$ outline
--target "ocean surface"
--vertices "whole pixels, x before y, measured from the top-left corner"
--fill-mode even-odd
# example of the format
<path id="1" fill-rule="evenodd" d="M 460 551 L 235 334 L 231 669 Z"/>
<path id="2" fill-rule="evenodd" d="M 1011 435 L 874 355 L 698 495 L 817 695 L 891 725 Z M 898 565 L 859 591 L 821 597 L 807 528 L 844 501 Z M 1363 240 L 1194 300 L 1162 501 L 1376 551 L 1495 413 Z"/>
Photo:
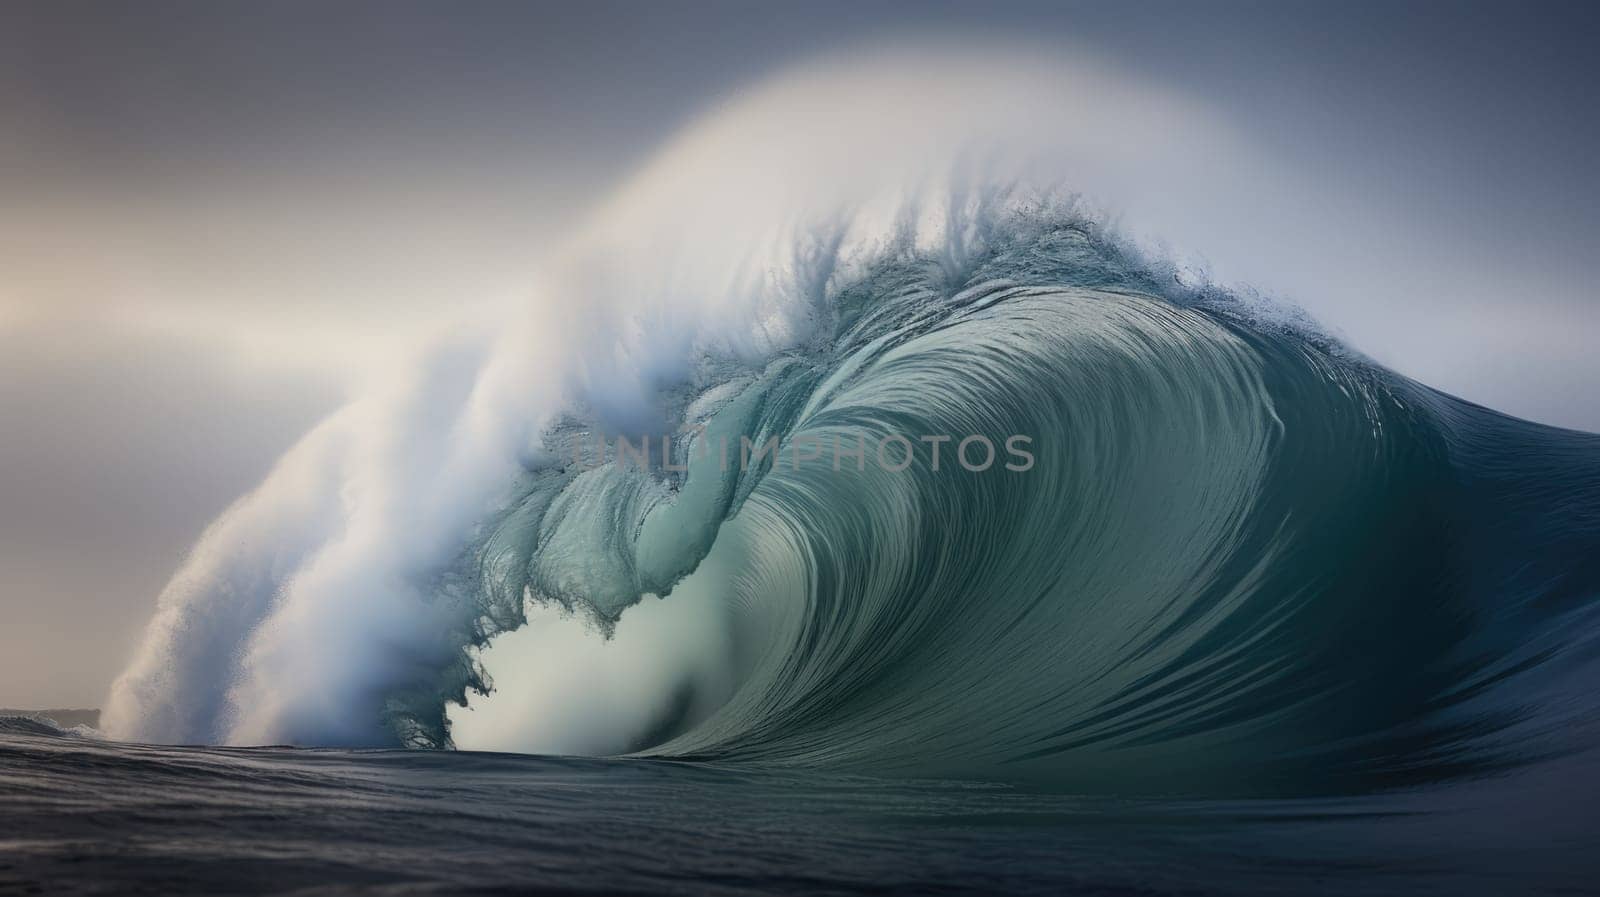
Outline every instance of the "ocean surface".
<path id="1" fill-rule="evenodd" d="M 0 894 L 48 894 L 902 894 L 1600 894 L 1600 860 L 1594 833 L 1595 766 L 1578 760 L 1549 775 L 1496 778 L 1448 789 L 1423 789 L 1361 798 L 1230 800 L 1085 797 L 975 781 L 889 779 L 633 759 L 612 760 L 435 751 L 164 747 L 112 743 L 9 720 L 0 725 Z"/>

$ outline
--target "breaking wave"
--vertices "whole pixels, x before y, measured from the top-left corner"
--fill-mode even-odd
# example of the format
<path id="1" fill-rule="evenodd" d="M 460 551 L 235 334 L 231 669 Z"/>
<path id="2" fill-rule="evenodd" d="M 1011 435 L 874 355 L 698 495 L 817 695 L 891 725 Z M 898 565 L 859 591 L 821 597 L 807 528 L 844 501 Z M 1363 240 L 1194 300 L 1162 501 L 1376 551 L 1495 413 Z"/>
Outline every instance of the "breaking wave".
<path id="1" fill-rule="evenodd" d="M 1217 286 L 1129 245 L 1059 190 L 1006 186 L 983 165 L 937 183 L 899 184 L 884 203 L 808 195 L 806 211 L 759 229 L 730 208 L 793 201 L 727 186 L 708 198 L 708 175 L 678 176 L 730 127 L 719 119 L 667 154 L 567 250 L 527 321 L 445 343 L 427 362 L 326 422 L 211 529 L 167 591 L 142 653 L 115 688 L 106 730 L 141 740 L 566 750 L 909 774 L 1006 778 L 1081 790 L 1288 794 L 1361 791 L 1482 773 L 1571 749 L 1594 708 L 1579 684 L 1595 651 L 1594 599 L 1600 590 L 1600 437 L 1518 421 L 1440 393 L 1372 364 L 1282 306 Z M 1024 434 L 1034 463 L 971 470 L 952 454 L 967 435 L 999 445 Z M 726 466 L 707 448 L 725 438 L 779 446 L 772 462 Z M 647 464 L 619 463 L 599 433 L 662 447 Z M 876 461 L 875 447 L 900 435 L 914 453 L 903 470 Z M 863 439 L 870 464 L 830 455 Z"/>

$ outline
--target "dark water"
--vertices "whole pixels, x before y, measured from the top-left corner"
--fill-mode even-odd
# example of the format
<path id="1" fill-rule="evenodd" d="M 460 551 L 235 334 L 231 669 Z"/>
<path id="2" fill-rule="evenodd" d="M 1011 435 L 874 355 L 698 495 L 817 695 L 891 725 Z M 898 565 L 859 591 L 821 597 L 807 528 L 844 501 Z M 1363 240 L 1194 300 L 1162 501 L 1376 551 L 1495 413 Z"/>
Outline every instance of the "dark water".
<path id="1" fill-rule="evenodd" d="M 127 745 L 15 728 L 0 737 L 0 893 L 278 893 L 891 894 L 1600 894 L 1600 838 L 1595 832 L 1596 764 L 1580 757 L 1527 773 L 1434 789 L 1322 800 L 1190 800 L 1082 798 L 994 784 L 771 772 L 647 760 L 601 760 L 446 752 L 195 748 Z"/>

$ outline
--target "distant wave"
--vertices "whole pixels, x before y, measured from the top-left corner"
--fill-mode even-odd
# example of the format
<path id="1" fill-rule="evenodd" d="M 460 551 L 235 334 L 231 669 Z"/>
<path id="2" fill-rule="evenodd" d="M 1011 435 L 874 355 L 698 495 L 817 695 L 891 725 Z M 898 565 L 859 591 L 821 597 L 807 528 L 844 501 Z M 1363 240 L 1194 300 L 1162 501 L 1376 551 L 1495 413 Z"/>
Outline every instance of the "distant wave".
<path id="1" fill-rule="evenodd" d="M 0 733 L 11 735 L 53 736 L 62 735 L 64 731 L 50 721 L 23 716 L 0 716 Z"/>
<path id="2" fill-rule="evenodd" d="M 215 524 L 167 592 L 142 654 L 117 685 L 106 725 L 118 737 L 153 740 L 447 746 L 471 729 L 476 746 L 542 748 L 560 740 L 517 740 L 490 719 L 516 701 L 567 702 L 534 726 L 599 726 L 594 749 L 690 759 L 1016 779 L 1081 790 L 1286 794 L 1360 791 L 1482 773 L 1576 747 L 1566 728 L 1596 709 L 1575 676 L 1595 653 L 1594 599 L 1600 590 L 1600 437 L 1520 422 L 1431 390 L 1368 362 L 1284 307 L 1217 287 L 1129 246 L 1057 190 L 1011 188 L 986 172 L 870 202 L 756 231 L 718 211 L 753 200 L 733 191 L 652 238 L 616 237 L 608 223 L 634 219 L 606 207 L 530 322 L 447 344 L 388 392 L 348 408 L 298 445 L 264 487 Z M 801 444 L 897 435 L 1029 435 L 1037 463 L 1029 471 L 933 469 L 926 444 L 905 471 L 831 464 L 722 467 L 697 450 L 720 436 L 777 439 L 782 460 Z M 674 439 L 672 464 L 575 466 L 575 447 L 599 433 Z M 584 702 L 585 683 L 562 678 L 569 633 L 612 647 L 603 662 L 635 704 Z M 657 172 L 628 194 L 630 211 L 691 208 Z M 549 607 L 568 610 L 562 644 L 537 638 Z"/>
<path id="3" fill-rule="evenodd" d="M 56 719 L 42 714 L 26 715 L 7 713 L 0 713 L 0 735 L 21 735 L 41 737 L 54 737 L 68 735 L 83 738 L 103 738 L 102 732 L 90 725 L 84 724 L 64 725 Z"/>

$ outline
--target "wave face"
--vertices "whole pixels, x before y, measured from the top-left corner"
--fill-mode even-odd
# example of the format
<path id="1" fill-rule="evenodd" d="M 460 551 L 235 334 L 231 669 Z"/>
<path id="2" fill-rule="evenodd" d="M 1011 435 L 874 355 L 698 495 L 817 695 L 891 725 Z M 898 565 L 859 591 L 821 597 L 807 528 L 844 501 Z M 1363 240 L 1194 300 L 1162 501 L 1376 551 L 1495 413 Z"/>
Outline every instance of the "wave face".
<path id="1" fill-rule="evenodd" d="M 1600 438 L 1513 420 L 1424 388 L 1221 293 L 1183 290 L 1109 243 L 1084 221 L 1026 212 L 994 224 L 984 248 L 959 272 L 913 251 L 886 257 L 838 291 L 827 337 L 736 376 L 702 384 L 680 431 L 778 436 L 779 463 L 730 473 L 700 458 L 694 434 L 679 440 L 682 482 L 617 467 L 540 474 L 477 551 L 482 594 L 509 617 L 528 599 L 576 606 L 607 624 L 644 594 L 665 594 L 704 558 L 716 577 L 690 577 L 730 617 L 733 689 L 715 708 L 685 693 L 637 737 L 648 755 L 1021 779 L 1081 790 L 1304 793 L 1403 785 L 1484 771 L 1560 750 L 1557 689 L 1590 646 L 1589 605 L 1600 584 Z M 798 463 L 819 446 L 876 444 L 893 434 L 1030 435 L 1037 463 L 1030 469 L 969 471 L 918 441 L 914 464 Z"/>
<path id="2" fill-rule="evenodd" d="M 1279 305 L 1219 288 L 1131 248 L 1054 191 L 988 188 L 989 175 L 944 192 L 903 184 L 884 202 L 845 201 L 822 186 L 899 172 L 918 110 L 891 118 L 892 148 L 811 138 L 791 125 L 841 96 L 868 95 L 867 110 L 900 109 L 911 95 L 901 59 L 885 78 L 822 85 L 809 100 L 782 85 L 680 140 L 587 227 L 527 322 L 447 343 L 404 378 L 326 421 L 210 530 L 167 590 L 140 654 L 114 688 L 103 725 L 113 737 L 148 741 L 477 747 L 651 756 L 908 775 L 998 778 L 1085 791 L 1244 794 L 1346 793 L 1442 780 L 1540 761 L 1587 744 L 1600 572 L 1600 437 L 1512 420 L 1382 370 Z M 1088 141 L 1084 154 L 1200 144 L 1130 138 L 1181 125 L 1184 109 L 1089 79 L 1082 110 L 1111 102 L 1129 131 Z M 1025 435 L 1033 466 L 972 471 L 955 462 L 958 441 L 980 435 L 998 447 Z M 946 58 L 938 71 L 982 109 L 1011 114 L 991 96 L 1039 96 Z M 723 466 L 713 444 L 777 441 L 777 463 Z M 594 447 L 599 436 L 672 445 L 641 466 Z M 895 435 L 915 451 L 902 471 L 871 455 Z M 763 167 L 731 165 L 728 144 L 753 134 Z M 786 152 L 838 162 L 774 179 Z M 830 463 L 831 446 L 866 440 L 868 463 Z M 801 196 L 816 207 L 755 221 Z"/>

